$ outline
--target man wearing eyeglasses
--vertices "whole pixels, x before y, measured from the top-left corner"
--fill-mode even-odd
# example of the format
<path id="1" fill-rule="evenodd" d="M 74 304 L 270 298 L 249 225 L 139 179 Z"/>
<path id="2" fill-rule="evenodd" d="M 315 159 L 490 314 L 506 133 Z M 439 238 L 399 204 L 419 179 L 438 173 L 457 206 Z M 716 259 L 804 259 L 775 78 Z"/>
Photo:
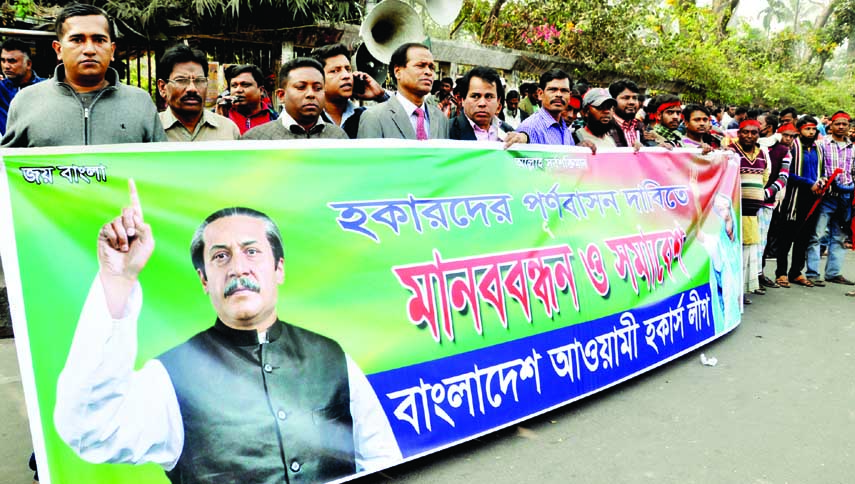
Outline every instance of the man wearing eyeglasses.
<path id="1" fill-rule="evenodd" d="M 53 78 L 22 90 L 13 99 L 10 105 L 6 132 L 2 140 L 2 147 L 26 147 L 150 142 L 167 140 L 155 107 L 146 91 L 120 83 L 117 71 L 110 67 L 115 47 L 112 21 L 102 9 L 93 5 L 74 3 L 63 8 L 56 17 L 55 26 L 57 38 L 52 45 L 61 63 L 56 67 Z"/>
<path id="2" fill-rule="evenodd" d="M 208 85 L 208 66 L 206 53 L 183 44 L 178 44 L 165 52 L 161 57 L 157 69 L 158 77 L 157 86 L 160 94 L 166 101 L 168 108 L 159 115 L 169 141 L 182 141 L 187 142 L 225 140 L 237 140 L 240 136 L 240 132 L 236 124 L 228 118 L 205 109 L 204 103 Z"/>

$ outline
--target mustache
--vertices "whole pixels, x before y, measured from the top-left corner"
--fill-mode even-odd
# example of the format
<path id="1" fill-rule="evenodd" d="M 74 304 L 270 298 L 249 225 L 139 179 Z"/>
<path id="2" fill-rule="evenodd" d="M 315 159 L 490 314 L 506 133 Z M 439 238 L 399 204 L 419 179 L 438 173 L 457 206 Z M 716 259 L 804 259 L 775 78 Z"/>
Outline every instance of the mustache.
<path id="1" fill-rule="evenodd" d="M 202 101 L 202 99 L 199 95 L 193 94 L 187 94 L 180 99 L 185 100 L 196 100 L 200 102 Z"/>
<path id="2" fill-rule="evenodd" d="M 258 293 L 260 292 L 260 286 L 250 279 L 246 277 L 239 277 L 231 280 L 228 284 L 224 290 L 224 297 L 228 297 L 230 296 L 239 290 L 244 289 L 252 291 Z"/>

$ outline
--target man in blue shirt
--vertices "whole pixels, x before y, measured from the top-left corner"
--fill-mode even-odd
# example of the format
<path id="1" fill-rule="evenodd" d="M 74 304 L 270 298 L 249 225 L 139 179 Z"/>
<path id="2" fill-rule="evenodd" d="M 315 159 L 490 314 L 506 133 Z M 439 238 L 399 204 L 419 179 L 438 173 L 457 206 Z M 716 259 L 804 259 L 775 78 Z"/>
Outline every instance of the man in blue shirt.
<path id="1" fill-rule="evenodd" d="M 542 109 L 537 110 L 518 126 L 517 131 L 527 135 L 531 144 L 575 145 L 572 133 L 564 121 L 562 114 L 566 108 L 571 92 L 571 82 L 568 74 L 559 69 L 553 69 L 541 75 L 539 87 L 543 91 L 542 104 Z"/>
<path id="2" fill-rule="evenodd" d="M 812 288 L 816 284 L 803 275 L 801 271 L 805 268 L 807 246 L 816 226 L 817 214 L 812 214 L 808 219 L 808 213 L 826 184 L 823 155 L 816 145 L 817 121 L 814 117 L 806 116 L 797 121 L 796 126 L 799 132 L 798 138 L 794 140 L 791 150 L 792 159 L 786 193 L 783 201 L 778 207 L 781 226 L 779 232 L 776 279 Z M 788 267 L 788 255 L 792 246 L 792 260 Z"/>
<path id="3" fill-rule="evenodd" d="M 32 69 L 32 62 L 30 58 L 30 48 L 27 43 L 17 39 L 9 39 L 4 42 L 0 48 L 0 63 L 5 79 L 0 82 L 0 134 L 5 134 L 9 106 L 14 96 L 23 88 L 42 81 Z"/>

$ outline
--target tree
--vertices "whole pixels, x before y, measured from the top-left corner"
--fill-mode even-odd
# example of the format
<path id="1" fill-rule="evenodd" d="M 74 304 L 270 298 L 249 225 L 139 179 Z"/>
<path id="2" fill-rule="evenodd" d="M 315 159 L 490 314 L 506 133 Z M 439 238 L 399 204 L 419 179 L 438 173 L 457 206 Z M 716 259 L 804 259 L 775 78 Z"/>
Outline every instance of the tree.
<path id="1" fill-rule="evenodd" d="M 762 20 L 763 26 L 767 34 L 767 38 L 771 33 L 771 27 L 773 22 L 785 23 L 790 21 L 795 18 L 794 10 L 791 10 L 789 6 L 782 0 L 767 0 L 767 7 L 760 12 L 758 17 Z M 799 0 L 791 0 L 798 5 Z"/>

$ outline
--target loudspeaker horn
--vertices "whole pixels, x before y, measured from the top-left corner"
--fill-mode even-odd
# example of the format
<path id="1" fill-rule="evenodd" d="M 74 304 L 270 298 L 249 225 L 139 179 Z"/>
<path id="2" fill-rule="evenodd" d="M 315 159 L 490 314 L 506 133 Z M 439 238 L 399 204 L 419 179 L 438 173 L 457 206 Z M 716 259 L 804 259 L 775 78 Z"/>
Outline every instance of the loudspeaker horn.
<path id="1" fill-rule="evenodd" d="M 384 64 L 388 64 L 395 49 L 401 45 L 412 42 L 424 42 L 425 35 L 420 16 L 410 5 L 398 0 L 383 0 L 372 9 L 365 19 L 360 29 L 360 34 L 364 41 L 364 45 L 373 57 Z"/>
<path id="2" fill-rule="evenodd" d="M 377 59 L 369 52 L 365 44 L 363 42 L 357 50 L 354 57 L 354 62 L 357 71 L 366 73 L 376 80 L 380 85 L 384 85 L 388 74 L 388 66 Z"/>
<path id="3" fill-rule="evenodd" d="M 463 0 L 418 0 L 425 5 L 424 6 L 431 18 L 439 25 L 444 26 L 451 24 L 458 16 L 463 5 Z"/>

